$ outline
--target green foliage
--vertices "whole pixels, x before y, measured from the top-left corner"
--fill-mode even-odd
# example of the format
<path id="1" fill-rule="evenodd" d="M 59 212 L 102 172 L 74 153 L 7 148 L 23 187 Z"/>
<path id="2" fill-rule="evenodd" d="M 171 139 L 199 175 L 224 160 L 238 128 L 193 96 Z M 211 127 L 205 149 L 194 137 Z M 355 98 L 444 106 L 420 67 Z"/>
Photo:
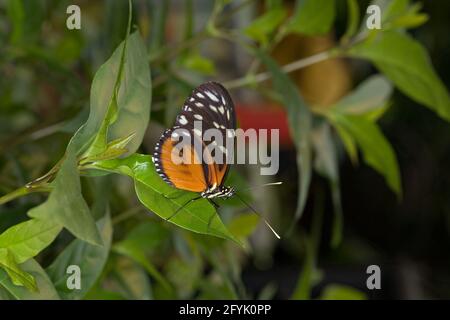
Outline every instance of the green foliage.
<path id="1" fill-rule="evenodd" d="M 289 18 L 281 0 L 265 0 L 265 11 L 241 29 L 230 30 L 226 22 L 232 15 L 253 2 L 215 1 L 210 16 L 202 30 L 197 32 L 194 2 L 186 0 L 180 42 L 167 44 L 166 31 L 171 7 L 169 2 L 143 2 L 134 13 L 125 11 L 126 3 L 105 2 L 106 18 L 98 38 L 89 32 L 75 33 L 48 31 L 46 19 L 53 19 L 49 7 L 35 1 L 23 0 L 0 3 L 0 15 L 5 17 L 8 33 L 0 36 L 6 49 L 0 58 L 12 82 L 0 78 L 0 86 L 7 88 L 0 95 L 5 105 L 0 121 L 1 135 L 13 128 L 21 132 L 42 120 L 34 117 L 48 103 L 54 108 L 45 115 L 51 119 L 28 138 L 19 137 L 12 143 L 26 143 L 35 163 L 27 164 L 28 172 L 21 167 L 24 162 L 7 142 L 0 144 L 2 173 L 8 171 L 8 179 L 0 178 L 0 188 L 9 194 L 0 197 L 0 205 L 30 193 L 51 192 L 46 200 L 35 206 L 43 198 L 22 199 L 0 214 L 0 298 L 23 299 L 61 299 L 250 298 L 241 280 L 242 249 L 249 255 L 261 244 L 249 240 L 260 221 L 258 216 L 247 211 L 235 214 L 243 205 L 237 198 L 219 202 L 224 220 L 205 198 L 190 202 L 197 194 L 175 190 L 166 184 L 155 171 L 144 136 L 159 131 L 157 124 L 172 122 L 175 109 L 192 89 L 207 76 L 218 75 L 219 64 L 202 51 L 201 42 L 207 38 L 228 40 L 246 48 L 254 61 L 244 77 L 230 82 L 229 88 L 254 85 L 271 77 L 274 97 L 286 108 L 289 126 L 296 153 L 298 180 L 297 206 L 292 225 L 301 217 L 307 202 L 314 170 L 326 180 L 334 211 L 330 242 L 333 249 L 342 244 L 344 223 L 341 201 L 339 139 L 353 163 L 357 165 L 359 149 L 365 162 L 383 176 L 389 188 L 401 198 L 402 191 L 399 167 L 394 150 L 377 122 L 388 110 L 394 86 L 410 98 L 432 110 L 443 119 L 450 120 L 449 92 L 436 73 L 424 46 L 407 33 L 406 29 L 419 27 L 429 19 L 419 4 L 404 0 L 382 1 L 382 30 L 367 31 L 363 20 L 360 29 L 360 8 L 357 0 L 347 0 L 345 31 L 337 47 L 286 66 L 279 66 L 270 55 L 272 49 L 290 33 L 313 36 L 331 33 L 338 11 L 335 0 L 297 0 L 294 13 Z M 333 57 L 361 58 L 375 66 L 381 73 L 364 80 L 343 98 L 325 109 L 306 104 L 300 91 L 287 73 Z M 299 243 L 303 265 L 291 299 L 309 299 L 313 288 L 322 279 L 317 264 L 321 234 L 324 197 L 321 189 L 316 194 L 311 232 L 301 231 L 300 238 L 287 238 Z M 367 299 L 364 293 L 343 285 L 331 284 L 323 290 L 320 299 Z M 73 264 L 82 268 L 82 290 L 68 290 L 66 267 Z M 231 172 L 227 182 L 236 187 L 243 200 L 252 201 L 241 173 Z M 49 88 L 65 93 L 58 98 L 34 104 L 34 99 Z M 49 138 L 51 147 L 36 144 L 42 134 L 56 134 Z M 260 297 L 273 296 L 275 286 L 268 284 Z M 48 173 L 37 179 L 31 180 L 53 163 L 57 163 Z M 92 75 L 90 98 L 83 96 Z M 274 216 L 289 216 L 289 212 L 280 209 Z M 150 218 L 141 213 L 147 209 L 157 215 Z M 265 66 L 266 72 L 257 73 L 259 62 Z M 99 65 L 109 56 L 96 72 L 89 67 Z M 139 31 L 131 32 L 131 25 L 136 25 Z M 41 76 L 44 71 L 51 75 L 48 79 Z M 40 254 L 47 247 L 50 255 Z M 64 227 L 71 233 L 60 232 Z"/>
<path id="2" fill-rule="evenodd" d="M 75 155 L 69 152 L 66 156 L 60 169 L 53 183 L 53 189 L 47 201 L 40 205 L 30 210 L 27 214 L 31 217 L 41 219 L 45 221 L 53 221 L 65 227 L 77 237 L 90 243 L 99 245 L 103 244 L 88 206 L 81 193 L 81 187 L 77 162 Z"/>
<path id="3" fill-rule="evenodd" d="M 91 244 L 79 239 L 73 240 L 60 254 L 46 270 L 49 277 L 53 283 L 62 299 L 82 299 L 99 278 L 104 267 L 109 254 L 112 238 L 112 227 L 109 213 L 108 213 L 97 222 L 98 230 L 100 231 L 103 245 L 101 246 Z M 70 275 L 66 273 L 67 266 L 74 265 L 79 266 L 82 271 L 81 282 L 81 289 L 77 290 L 71 290 L 67 288 L 67 279 Z"/>
<path id="4" fill-rule="evenodd" d="M 285 18 L 287 13 L 285 9 L 281 7 L 276 7 L 253 21 L 253 22 L 244 29 L 244 33 L 251 38 L 259 42 L 264 46 L 268 44 L 269 37 L 281 23 Z"/>
<path id="5" fill-rule="evenodd" d="M 349 286 L 342 285 L 336 284 L 331 284 L 324 288 L 321 295 L 318 299 L 325 300 L 366 300 L 367 298 L 366 294 Z"/>
<path id="6" fill-rule="evenodd" d="M 287 31 L 310 35 L 326 34 L 331 28 L 335 18 L 335 0 L 297 0 L 295 12 L 287 25 Z"/>
<path id="7" fill-rule="evenodd" d="M 382 33 L 374 39 L 362 42 L 349 50 L 349 54 L 354 57 L 358 57 L 368 59 L 374 63 L 376 67 L 392 81 L 401 91 L 413 99 L 435 111 L 438 115 L 447 120 L 450 120 L 450 98 L 447 90 L 436 74 L 430 62 L 428 55 L 422 45 L 405 34 L 394 31 L 389 31 Z"/>
<path id="8" fill-rule="evenodd" d="M 312 115 L 302 98 L 298 90 L 286 74 L 281 71 L 274 60 L 261 51 L 257 51 L 256 54 L 262 60 L 273 75 L 273 85 L 282 100 L 283 104 L 287 110 L 291 135 L 294 139 L 297 150 L 297 163 L 299 174 L 299 181 L 298 202 L 294 220 L 298 220 L 301 216 L 305 207 L 312 173 L 311 160 L 310 132 L 312 124 Z"/>
<path id="9" fill-rule="evenodd" d="M 208 234 L 235 241 L 239 243 L 231 233 L 226 228 L 222 222 L 215 209 L 206 199 L 200 199 L 190 202 L 197 195 L 187 192 L 177 192 L 181 195 L 175 198 L 173 194 L 175 190 L 164 182 L 157 174 L 150 156 L 146 155 L 135 154 L 126 158 L 94 163 L 95 168 L 124 173 L 130 176 L 134 179 L 136 193 L 140 201 L 149 209 L 157 214 L 164 219 L 171 217 L 168 221 L 179 226 L 198 233 Z M 178 213 L 172 216 L 178 209 Z"/>

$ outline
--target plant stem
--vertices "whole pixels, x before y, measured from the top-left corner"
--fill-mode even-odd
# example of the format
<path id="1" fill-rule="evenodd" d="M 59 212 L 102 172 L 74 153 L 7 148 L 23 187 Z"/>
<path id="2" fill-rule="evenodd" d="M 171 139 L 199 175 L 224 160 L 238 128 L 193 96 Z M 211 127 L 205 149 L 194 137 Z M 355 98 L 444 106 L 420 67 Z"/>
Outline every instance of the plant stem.
<path id="1" fill-rule="evenodd" d="M 24 196 L 31 193 L 38 192 L 47 192 L 51 191 L 51 188 L 47 185 L 43 185 L 41 186 L 30 187 L 24 186 L 19 188 L 1 197 L 0 198 L 0 205 L 4 204 L 17 198 L 20 197 Z"/>
<path id="2" fill-rule="evenodd" d="M 288 73 L 304 68 L 319 62 L 338 56 L 340 53 L 340 51 L 335 49 L 328 50 L 290 63 L 281 67 L 282 72 Z M 270 72 L 262 72 L 253 76 L 247 75 L 243 77 L 228 81 L 223 83 L 224 86 L 229 89 L 233 89 L 256 83 L 262 82 L 268 80 L 272 76 Z"/>

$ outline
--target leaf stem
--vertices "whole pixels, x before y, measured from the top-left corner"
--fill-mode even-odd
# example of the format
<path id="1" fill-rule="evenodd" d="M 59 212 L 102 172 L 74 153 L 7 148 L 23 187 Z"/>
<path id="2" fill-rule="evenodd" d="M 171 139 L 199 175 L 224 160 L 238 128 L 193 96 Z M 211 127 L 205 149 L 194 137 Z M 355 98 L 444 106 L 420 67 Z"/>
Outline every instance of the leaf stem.
<path id="1" fill-rule="evenodd" d="M 333 49 L 322 52 L 316 54 L 287 64 L 281 67 L 281 70 L 286 73 L 289 73 L 309 66 L 322 61 L 335 57 L 339 56 L 341 52 L 337 48 L 333 48 Z M 256 74 L 255 76 L 247 75 L 243 77 L 228 81 L 223 83 L 224 86 L 229 89 L 233 89 L 249 85 L 255 83 L 263 82 L 271 78 L 272 74 L 267 71 Z"/>
<path id="2" fill-rule="evenodd" d="M 31 193 L 40 192 L 48 192 L 52 191 L 48 184 L 43 184 L 45 185 L 33 186 L 23 186 L 7 194 L 0 197 L 0 205 L 2 205 L 15 199 L 19 197 L 21 197 Z"/>

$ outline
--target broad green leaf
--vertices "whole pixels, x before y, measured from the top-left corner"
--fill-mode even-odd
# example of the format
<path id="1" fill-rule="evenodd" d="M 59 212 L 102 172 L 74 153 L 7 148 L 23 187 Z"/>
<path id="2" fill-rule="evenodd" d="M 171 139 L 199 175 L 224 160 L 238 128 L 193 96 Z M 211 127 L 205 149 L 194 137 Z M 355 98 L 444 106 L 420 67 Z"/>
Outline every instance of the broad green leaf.
<path id="1" fill-rule="evenodd" d="M 418 102 L 423 104 L 436 112 L 440 116 L 450 122 L 450 98 L 446 88 L 439 78 L 434 70 L 429 57 L 424 47 L 418 42 L 406 34 L 393 31 L 379 33 L 379 36 L 371 41 L 365 41 L 355 46 L 349 50 L 350 56 L 367 59 L 373 62 L 377 68 L 387 76 L 402 92 Z"/>
<path id="2" fill-rule="evenodd" d="M 21 270 L 16 261 L 12 253 L 8 249 L 4 248 L 0 248 L 0 267 L 4 269 L 12 282 L 14 286 L 22 286 L 26 287 L 29 291 L 37 291 L 37 286 L 34 277 L 30 274 Z M 0 272 L 0 279 L 2 276 Z"/>
<path id="3" fill-rule="evenodd" d="M 311 162 L 310 132 L 312 124 L 312 115 L 294 84 L 286 74 L 282 72 L 274 60 L 261 51 L 256 51 L 256 55 L 261 59 L 273 76 L 273 86 L 282 99 L 284 106 L 287 110 L 291 134 L 295 143 L 297 151 L 297 163 L 299 174 L 299 188 L 297 209 L 295 215 L 297 221 L 301 216 L 306 203 L 312 173 Z"/>
<path id="4" fill-rule="evenodd" d="M 47 269 L 48 274 L 63 299 L 82 299 L 99 278 L 108 257 L 112 238 L 112 227 L 109 212 L 96 223 L 101 233 L 103 246 L 93 245 L 79 239 L 73 240 L 60 254 Z M 81 273 L 81 289 L 76 289 L 72 290 L 67 288 L 67 280 L 70 275 L 66 272 L 69 265 L 76 265 L 80 267 Z"/>
<path id="5" fill-rule="evenodd" d="M 14 285 L 2 270 L 0 270 L 0 285 L 4 287 L 14 298 L 21 300 L 59 300 L 60 298 L 48 276 L 39 264 L 33 259 L 31 259 L 19 266 L 25 272 L 33 276 L 37 284 L 38 292 L 28 290 L 24 287 Z"/>
<path id="6" fill-rule="evenodd" d="M 309 35 L 317 35 L 329 32 L 333 24 L 335 17 L 335 0 L 297 0 L 295 11 L 287 26 L 288 31 Z"/>
<path id="7" fill-rule="evenodd" d="M 320 295 L 319 299 L 324 300 L 367 300 L 367 295 L 363 292 L 349 286 L 337 284 L 328 284 L 323 290 L 321 295 Z"/>
<path id="8" fill-rule="evenodd" d="M 101 245 L 102 241 L 88 206 L 82 196 L 76 156 L 71 152 L 67 152 L 66 156 L 56 177 L 52 183 L 53 189 L 46 202 L 30 210 L 27 214 L 31 217 L 54 222 L 63 226 L 78 238 L 93 244 Z"/>
<path id="9" fill-rule="evenodd" d="M 54 240 L 61 230 L 62 226 L 56 222 L 51 220 L 31 219 L 11 227 L 0 235 L 0 248 L 8 249 L 13 256 L 16 263 L 20 264 L 35 256 L 49 245 Z"/>
<path id="10" fill-rule="evenodd" d="M 368 78 L 349 94 L 344 97 L 340 100 L 332 107 L 340 112 L 348 114 L 360 115 L 365 114 L 384 107 L 386 104 L 392 93 L 392 85 L 383 75 L 375 75 Z"/>
<path id="11" fill-rule="evenodd" d="M 287 14 L 286 10 L 282 7 L 277 7 L 270 10 L 263 14 L 263 15 L 252 21 L 253 22 L 244 29 L 244 33 L 249 37 L 257 41 L 263 45 L 263 46 L 267 45 L 271 35 L 281 23 L 285 18 Z"/>
<path id="12" fill-rule="evenodd" d="M 135 32 L 119 45 L 109 60 L 99 68 L 93 80 L 91 91 L 91 113 L 87 123 L 88 126 L 92 116 L 92 122 L 98 126 L 100 121 L 97 135 L 89 149 L 88 154 L 93 155 L 100 154 L 106 149 L 107 141 L 123 138 L 133 135 L 133 139 L 127 144 L 128 154 L 135 152 L 141 143 L 148 124 L 151 99 L 151 84 L 147 53 L 143 42 L 138 32 Z M 116 91 L 118 87 L 117 96 Z"/>
<path id="13" fill-rule="evenodd" d="M 188 192 L 181 192 L 180 196 L 173 199 L 167 196 L 178 190 L 171 187 L 161 179 L 157 173 L 150 156 L 146 155 L 135 154 L 126 158 L 103 161 L 95 163 L 92 167 L 128 175 L 134 178 L 136 194 L 141 202 L 149 209 L 154 212 L 163 219 L 167 219 L 178 209 L 184 205 L 191 199 L 198 196 L 194 193 Z M 191 202 L 187 205 L 168 221 L 181 227 L 197 233 L 207 234 L 235 241 L 239 243 L 231 233 L 226 228 L 217 213 L 214 207 L 205 199 L 200 199 Z"/>
<path id="14" fill-rule="evenodd" d="M 11 42 L 17 45 L 29 45 L 33 42 L 38 39 L 44 16 L 44 7 L 42 2 L 30 0 L 8 0 L 6 7 L 6 11 L 11 22 L 12 26 L 12 31 L 10 35 Z"/>
<path id="15" fill-rule="evenodd" d="M 401 185 L 399 169 L 396 157 L 392 147 L 377 125 L 369 120 L 362 116 L 346 115 L 336 112 L 329 114 L 330 120 L 347 131 L 357 143 L 361 150 L 366 163 L 377 171 L 382 175 L 383 175 L 389 187 L 399 196 L 401 196 Z"/>

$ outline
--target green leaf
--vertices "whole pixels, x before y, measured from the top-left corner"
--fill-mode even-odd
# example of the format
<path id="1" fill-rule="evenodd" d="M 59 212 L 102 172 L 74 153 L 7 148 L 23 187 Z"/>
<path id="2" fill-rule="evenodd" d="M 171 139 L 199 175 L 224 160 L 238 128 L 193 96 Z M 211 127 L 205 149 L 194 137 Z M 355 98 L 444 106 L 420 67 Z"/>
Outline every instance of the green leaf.
<path id="1" fill-rule="evenodd" d="M 399 169 L 396 157 L 392 147 L 377 125 L 369 120 L 362 116 L 346 115 L 336 112 L 334 112 L 329 115 L 330 120 L 347 131 L 357 143 L 361 149 L 366 163 L 382 175 L 383 175 L 389 187 L 400 197 L 401 195 L 401 186 Z"/>
<path id="2" fill-rule="evenodd" d="M 215 66 L 213 61 L 202 56 L 197 52 L 191 52 L 184 57 L 181 62 L 184 67 L 193 71 L 195 71 L 205 75 L 214 75 L 216 72 Z"/>
<path id="3" fill-rule="evenodd" d="M 22 286 L 26 287 L 29 291 L 37 291 L 37 287 L 36 282 L 33 276 L 26 272 L 22 271 L 15 261 L 14 257 L 8 249 L 4 248 L 0 248 L 0 267 L 4 269 L 14 285 L 18 286 Z M 0 272 L 0 279 L 2 275 Z"/>
<path id="4" fill-rule="evenodd" d="M 78 239 L 73 240 L 59 255 L 47 269 L 48 274 L 54 284 L 60 295 L 63 299 L 82 299 L 96 282 L 102 271 L 108 257 L 112 239 L 112 227 L 109 213 L 108 213 L 97 222 L 98 228 L 101 232 L 103 246 L 99 246 L 90 244 Z M 76 265 L 80 267 L 81 273 L 81 289 L 74 289 L 72 290 L 67 287 L 67 280 L 70 274 L 67 274 L 67 267 L 71 265 Z"/>
<path id="5" fill-rule="evenodd" d="M 320 35 L 329 32 L 333 24 L 335 17 L 335 0 L 297 0 L 296 4 L 296 8 L 293 16 L 288 23 L 287 28 L 288 31 L 309 35 Z"/>
<path id="6" fill-rule="evenodd" d="M 343 227 L 343 215 L 341 201 L 340 183 L 338 157 L 337 156 L 334 142 L 331 133 L 329 125 L 325 123 L 319 127 L 315 128 L 311 137 L 316 155 L 314 165 L 317 172 L 328 179 L 331 191 L 334 214 L 334 218 L 332 227 L 331 246 L 335 248 L 341 243 Z"/>
<path id="7" fill-rule="evenodd" d="M 143 267 L 155 280 L 159 282 L 166 291 L 171 292 L 172 290 L 171 285 L 149 260 L 142 249 L 142 244 L 137 242 L 132 239 L 127 239 L 114 245 L 114 251 L 130 258 Z"/>
<path id="8" fill-rule="evenodd" d="M 323 290 L 321 295 L 318 299 L 325 300 L 367 300 L 367 295 L 359 290 L 356 289 L 349 286 L 342 285 L 336 284 L 328 284 Z"/>
<path id="9" fill-rule="evenodd" d="M 406 34 L 393 31 L 382 32 L 377 38 L 370 41 L 365 41 L 355 46 L 348 51 L 351 56 L 367 59 L 373 62 L 377 68 L 387 76 L 402 92 L 418 102 L 433 110 L 440 116 L 450 122 L 450 98 L 446 88 L 439 78 L 434 70 L 429 57 L 424 47 L 418 42 L 410 37 Z"/>
<path id="10" fill-rule="evenodd" d="M 49 220 L 31 219 L 11 227 L 0 235 L 0 248 L 8 249 L 14 258 L 15 262 L 20 264 L 35 256 L 44 249 L 54 240 L 61 230 L 62 226 L 56 222 Z"/>
<path id="11" fill-rule="evenodd" d="M 6 273 L 0 270 L 0 285 L 4 287 L 14 298 L 22 300 L 59 300 L 60 298 L 48 276 L 39 264 L 33 259 L 31 259 L 19 266 L 25 272 L 33 276 L 37 284 L 38 292 L 31 291 L 23 287 L 14 285 L 7 276 Z"/>
<path id="12" fill-rule="evenodd" d="M 107 147 L 107 141 L 134 135 L 127 148 L 129 154 L 135 152 L 141 143 L 148 124 L 151 100 L 151 84 L 148 59 L 144 43 L 138 32 L 135 32 L 119 45 L 109 60 L 98 69 L 93 81 L 91 91 L 91 112 L 86 127 L 92 122 L 92 126 L 96 126 L 98 132 L 88 151 L 88 155 L 94 155 L 102 153 Z"/>
<path id="13" fill-rule="evenodd" d="M 151 286 L 147 274 L 143 268 L 131 259 L 122 256 L 115 259 L 114 274 L 116 281 L 117 279 L 118 286 L 117 290 L 113 291 L 118 291 L 124 295 L 127 299 L 136 300 L 149 300 L 153 298 Z"/>
<path id="14" fill-rule="evenodd" d="M 294 84 L 286 74 L 282 72 L 274 60 L 262 51 L 255 51 L 255 54 L 261 59 L 273 76 L 273 86 L 280 96 L 287 111 L 291 134 L 295 143 L 297 151 L 297 163 L 299 174 L 299 188 L 297 210 L 296 208 L 295 219 L 298 220 L 301 216 L 306 203 L 312 173 L 311 164 L 311 159 L 310 132 L 312 124 L 312 115 Z"/>
<path id="15" fill-rule="evenodd" d="M 268 43 L 270 35 L 272 34 L 285 18 L 287 14 L 286 9 L 282 7 L 275 7 L 256 19 L 252 21 L 253 22 L 244 29 L 244 33 L 250 38 L 259 42 L 264 46 Z"/>
<path id="16" fill-rule="evenodd" d="M 52 183 L 53 189 L 46 202 L 30 210 L 27 214 L 31 217 L 38 218 L 43 220 L 52 221 L 65 227 L 74 235 L 79 238 L 93 244 L 101 245 L 102 241 L 88 206 L 82 196 L 79 174 L 77 164 L 77 160 L 71 152 L 68 152 L 55 179 Z"/>
<path id="17" fill-rule="evenodd" d="M 181 196 L 173 199 L 166 196 L 178 190 L 171 187 L 161 179 L 157 173 L 149 155 L 135 154 L 123 159 L 117 159 L 98 162 L 92 165 L 96 168 L 128 175 L 134 178 L 136 194 L 141 202 L 149 209 L 165 220 L 197 194 L 179 191 Z M 217 213 L 214 207 L 205 199 L 199 199 L 187 205 L 168 221 L 181 227 L 197 233 L 207 234 L 234 241 L 240 243 L 226 228 Z"/>
<path id="18" fill-rule="evenodd" d="M 347 27 L 344 35 L 342 39 L 343 39 L 344 42 L 347 41 L 357 33 L 360 17 L 360 11 L 359 6 L 357 0 L 347 0 Z"/>
<path id="19" fill-rule="evenodd" d="M 245 214 L 241 214 L 233 218 L 228 225 L 229 231 L 237 237 L 242 239 L 246 238 L 251 235 L 257 226 L 259 222 L 260 218 L 253 213 L 249 213 Z"/>
<path id="20" fill-rule="evenodd" d="M 340 100 L 332 107 L 340 112 L 348 114 L 360 115 L 365 114 L 384 107 L 387 103 L 387 101 L 390 97 L 393 89 L 391 83 L 383 75 L 373 75 L 360 84 L 357 88 Z"/>

